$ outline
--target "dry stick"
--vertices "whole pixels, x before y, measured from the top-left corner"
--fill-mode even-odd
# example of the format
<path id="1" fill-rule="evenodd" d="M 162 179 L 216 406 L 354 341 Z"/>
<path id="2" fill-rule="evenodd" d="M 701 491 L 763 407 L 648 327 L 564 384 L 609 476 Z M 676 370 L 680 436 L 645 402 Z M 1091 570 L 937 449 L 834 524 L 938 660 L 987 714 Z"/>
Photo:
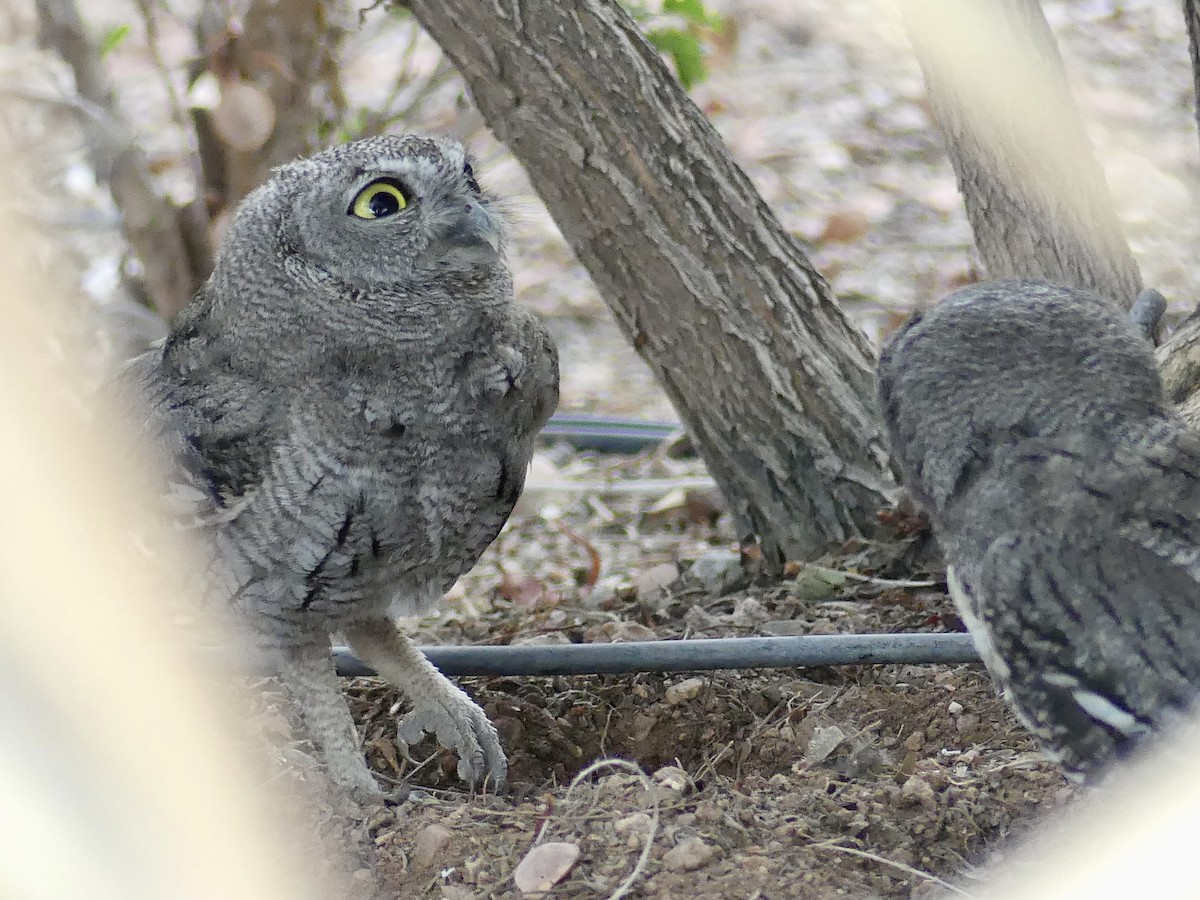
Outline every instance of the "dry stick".
<path id="1" fill-rule="evenodd" d="M 974 895 L 938 877 L 922 871 L 903 863 L 888 859 L 873 853 L 828 842 L 822 842 L 809 845 L 812 849 L 828 849 L 859 857 L 892 867 L 940 886 L 964 897 L 973 898 Z"/>
<path id="2" fill-rule="evenodd" d="M 651 807 L 650 824 L 641 853 L 632 870 L 609 896 L 606 900 L 619 900 L 629 892 L 636 881 L 644 872 L 660 823 L 659 801 L 655 798 Z M 653 797 L 653 786 L 643 770 L 635 764 L 621 759 L 609 758 L 595 761 L 577 774 L 569 785 L 562 803 L 568 802 L 576 788 L 586 779 L 600 770 L 607 768 L 623 770 L 633 774 L 641 780 L 647 795 Z M 535 841 L 535 846 L 540 843 L 548 829 L 543 828 Z"/>

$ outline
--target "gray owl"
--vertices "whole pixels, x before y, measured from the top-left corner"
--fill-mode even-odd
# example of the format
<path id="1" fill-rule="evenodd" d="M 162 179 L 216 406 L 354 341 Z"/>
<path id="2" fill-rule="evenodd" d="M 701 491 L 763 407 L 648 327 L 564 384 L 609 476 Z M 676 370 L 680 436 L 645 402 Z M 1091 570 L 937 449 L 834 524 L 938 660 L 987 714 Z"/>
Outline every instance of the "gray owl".
<path id="1" fill-rule="evenodd" d="M 979 284 L 952 294 L 927 313 L 915 316 L 885 344 L 878 367 L 879 402 L 904 482 L 929 517 L 947 559 L 950 591 L 991 675 L 1044 750 L 1072 776 L 1092 776 L 1191 706 L 1200 684 L 1200 438 L 1188 431 L 1166 403 L 1149 341 L 1104 301 L 1078 291 L 1038 281 Z"/>
<path id="2" fill-rule="evenodd" d="M 210 547 L 209 594 L 233 610 L 258 649 L 271 655 L 322 748 L 333 781 L 364 795 L 377 793 L 331 661 L 330 634 L 341 632 L 360 656 L 405 694 L 413 709 L 400 723 L 400 738 L 414 742 L 427 730 L 458 752 L 460 777 L 502 784 L 507 764 L 494 728 L 478 705 L 432 666 L 395 626 L 392 617 L 427 611 L 498 535 L 522 489 L 536 434 L 558 402 L 558 354 L 547 332 L 532 315 L 515 306 L 495 201 L 480 189 L 463 147 L 449 140 L 408 136 L 374 138 L 337 147 L 283 167 L 241 203 L 224 240 L 212 275 L 173 326 L 163 345 L 132 363 L 131 374 L 182 485 L 199 501 L 198 519 Z"/>

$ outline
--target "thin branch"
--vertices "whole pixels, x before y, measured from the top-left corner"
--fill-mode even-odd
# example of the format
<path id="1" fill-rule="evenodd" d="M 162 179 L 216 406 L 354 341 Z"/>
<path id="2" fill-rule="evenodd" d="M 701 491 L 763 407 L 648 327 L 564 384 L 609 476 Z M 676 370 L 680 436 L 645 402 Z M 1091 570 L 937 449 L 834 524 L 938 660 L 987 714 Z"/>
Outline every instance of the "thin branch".
<path id="1" fill-rule="evenodd" d="M 74 0 L 36 0 L 41 45 L 58 53 L 74 72 L 77 90 L 84 101 L 104 111 L 111 126 L 89 147 L 97 174 L 107 180 L 114 199 L 123 216 L 126 236 L 143 265 L 145 286 L 158 312 L 170 320 L 198 288 L 202 275 L 193 269 L 175 208 L 154 189 L 147 161 L 138 145 L 135 133 L 118 108 L 113 90 L 102 65 L 99 52 L 91 40 Z"/>

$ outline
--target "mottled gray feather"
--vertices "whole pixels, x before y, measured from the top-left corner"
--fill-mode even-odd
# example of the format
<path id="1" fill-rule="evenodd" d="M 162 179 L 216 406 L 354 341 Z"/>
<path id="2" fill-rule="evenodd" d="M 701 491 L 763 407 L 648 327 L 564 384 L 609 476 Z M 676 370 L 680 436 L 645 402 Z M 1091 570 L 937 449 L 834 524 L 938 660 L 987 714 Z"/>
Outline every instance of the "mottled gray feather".
<path id="1" fill-rule="evenodd" d="M 1166 404 L 1148 340 L 1099 298 L 1040 282 L 997 282 L 960 290 L 902 328 L 883 349 L 878 372 L 879 401 L 906 485 L 926 509 L 952 570 L 951 587 L 992 673 L 1043 747 L 1070 772 L 1092 774 L 1190 707 L 1200 686 L 1200 648 L 1191 637 L 1200 632 L 1200 442 Z"/>
<path id="2" fill-rule="evenodd" d="M 327 644 L 331 631 L 356 636 L 377 668 L 406 691 L 414 708 L 406 734 L 426 726 L 459 749 L 466 778 L 504 780 L 504 758 L 491 725 L 473 702 L 421 659 L 388 618 L 425 611 L 472 565 L 500 531 L 522 489 L 536 434 L 557 402 L 558 357 L 548 333 L 532 315 L 514 306 L 496 204 L 478 188 L 461 145 L 446 140 L 385 137 L 348 144 L 283 167 L 239 206 L 209 281 L 176 321 L 163 345 L 132 363 L 128 375 L 147 407 L 147 431 L 173 462 L 173 478 L 196 503 L 195 517 L 210 548 L 210 595 L 236 611 L 261 648 L 276 655 L 323 747 L 334 778 L 358 791 L 373 787 L 332 676 Z M 356 193 L 380 177 L 402 185 L 409 202 L 395 214 L 367 221 L 350 213 Z"/>

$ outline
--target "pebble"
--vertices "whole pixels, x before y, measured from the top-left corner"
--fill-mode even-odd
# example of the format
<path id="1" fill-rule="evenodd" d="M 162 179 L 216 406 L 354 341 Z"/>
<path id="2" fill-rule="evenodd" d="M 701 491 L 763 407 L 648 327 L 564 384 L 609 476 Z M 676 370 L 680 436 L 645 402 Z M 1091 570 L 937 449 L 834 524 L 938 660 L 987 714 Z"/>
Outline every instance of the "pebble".
<path id="1" fill-rule="evenodd" d="M 630 832 L 648 832 L 651 824 L 651 818 L 647 813 L 641 812 L 636 812 L 618 819 L 614 824 L 614 829 L 618 834 L 622 834 Z"/>
<path id="2" fill-rule="evenodd" d="M 677 794 L 681 794 L 689 790 L 692 786 L 691 778 L 681 767 L 667 766 L 654 771 L 653 780 L 659 785 Z"/>
<path id="3" fill-rule="evenodd" d="M 836 725 L 815 728 L 805 753 L 806 758 L 812 762 L 821 762 L 829 757 L 845 739 L 845 733 Z"/>
<path id="4" fill-rule="evenodd" d="M 740 553 L 725 549 L 713 549 L 698 557 L 688 571 L 688 577 L 711 594 L 718 596 L 730 589 L 741 579 L 743 573 Z"/>
<path id="5" fill-rule="evenodd" d="M 664 854 L 662 861 L 665 868 L 670 871 L 681 872 L 687 872 L 696 870 L 704 866 L 714 859 L 719 853 L 718 848 L 697 837 L 689 837 Z"/>
<path id="6" fill-rule="evenodd" d="M 440 858 L 446 850 L 451 840 L 451 832 L 444 826 L 435 823 L 426 826 L 418 832 L 414 841 L 413 858 L 414 865 L 423 868 L 430 868 L 440 863 Z"/>
<path id="7" fill-rule="evenodd" d="M 677 705 L 694 699 L 700 695 L 706 681 L 700 677 L 691 677 L 667 687 L 665 691 L 665 700 L 670 705 Z"/>
<path id="8" fill-rule="evenodd" d="M 637 573 L 634 577 L 633 582 L 637 595 L 643 599 L 651 599 L 663 595 L 671 584 L 678 578 L 678 567 L 673 563 L 663 563 Z"/>
<path id="9" fill-rule="evenodd" d="M 927 808 L 931 808 L 936 805 L 936 795 L 930 784 L 919 776 L 910 776 L 901 787 L 901 798 L 911 803 L 916 803 Z"/>

